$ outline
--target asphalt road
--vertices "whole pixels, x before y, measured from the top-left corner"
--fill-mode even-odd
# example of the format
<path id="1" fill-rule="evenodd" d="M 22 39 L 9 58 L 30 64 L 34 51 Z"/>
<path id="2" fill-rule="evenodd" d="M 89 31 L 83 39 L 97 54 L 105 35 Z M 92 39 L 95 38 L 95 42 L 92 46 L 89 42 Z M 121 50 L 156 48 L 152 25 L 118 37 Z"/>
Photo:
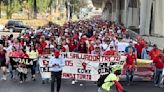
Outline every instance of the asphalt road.
<path id="1" fill-rule="evenodd" d="M 40 79 L 35 81 L 31 81 L 29 78 L 25 83 L 20 84 L 18 80 L 17 79 L 15 80 L 8 79 L 7 81 L 2 81 L 1 79 L 0 84 L 0 92 L 50 92 L 50 83 L 42 84 Z M 97 92 L 97 88 L 96 84 L 95 84 L 92 82 L 86 82 L 82 81 L 77 83 L 76 85 L 72 85 L 71 82 L 71 80 L 62 80 L 62 83 L 61 92 Z M 128 86 L 127 87 L 125 82 L 122 82 L 123 86 L 127 89 L 128 92 L 164 92 L 164 89 L 157 87 L 154 86 L 152 82 L 145 82 L 141 81 L 143 82 L 134 82 L 132 85 Z M 84 86 L 80 86 L 81 82 L 83 85 Z"/>

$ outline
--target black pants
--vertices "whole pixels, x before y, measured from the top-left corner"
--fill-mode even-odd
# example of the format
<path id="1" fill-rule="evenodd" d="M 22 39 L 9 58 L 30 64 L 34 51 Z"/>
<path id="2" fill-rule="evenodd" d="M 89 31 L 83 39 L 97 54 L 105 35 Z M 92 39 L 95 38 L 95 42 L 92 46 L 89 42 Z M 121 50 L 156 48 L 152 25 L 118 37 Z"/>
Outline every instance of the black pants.
<path id="1" fill-rule="evenodd" d="M 29 68 L 31 68 L 31 73 L 32 77 L 34 77 L 32 76 L 36 74 L 36 69 L 37 61 L 32 59 L 28 59 L 29 63 L 31 60 L 33 63 L 33 65 L 30 65 Z"/>
<path id="2" fill-rule="evenodd" d="M 36 73 L 36 62 L 34 61 L 32 66 L 31 67 L 31 75 L 35 75 Z"/>
<path id="3" fill-rule="evenodd" d="M 60 72 L 51 72 L 51 92 L 54 92 L 54 88 L 55 80 L 57 80 L 57 86 L 56 84 L 57 90 L 55 91 L 59 92 L 60 91 L 61 83 L 62 71 L 58 71 Z"/>
<path id="4" fill-rule="evenodd" d="M 19 73 L 20 81 L 25 81 L 27 77 L 27 74 L 21 73 L 22 72 Z"/>

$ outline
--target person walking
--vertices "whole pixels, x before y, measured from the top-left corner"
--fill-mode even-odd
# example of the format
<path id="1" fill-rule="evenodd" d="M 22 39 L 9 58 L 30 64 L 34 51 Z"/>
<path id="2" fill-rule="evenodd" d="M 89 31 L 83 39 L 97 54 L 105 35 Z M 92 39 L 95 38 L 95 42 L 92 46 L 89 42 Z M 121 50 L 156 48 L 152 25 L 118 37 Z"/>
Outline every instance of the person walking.
<path id="1" fill-rule="evenodd" d="M 162 74 L 164 66 L 164 59 L 162 54 L 159 54 L 153 61 L 153 63 L 155 67 L 155 73 L 154 80 L 155 86 L 160 86 L 161 84 L 160 83 L 162 79 Z"/>
<path id="2" fill-rule="evenodd" d="M 132 82 L 135 70 L 137 63 L 136 58 L 137 60 L 136 54 L 133 53 L 133 49 L 131 48 L 129 48 L 128 53 L 125 55 L 127 56 L 125 65 L 124 66 L 124 67 L 126 71 L 126 77 L 128 84 L 129 86 L 131 82 Z"/>
<path id="3" fill-rule="evenodd" d="M 56 78 L 57 81 L 57 85 L 56 88 L 57 86 L 56 92 L 59 92 L 60 90 L 61 84 L 62 70 L 63 66 L 64 68 L 64 58 L 60 56 L 60 52 L 58 51 L 57 51 L 53 54 L 55 55 L 51 57 L 49 63 L 48 67 L 49 66 L 50 67 L 51 75 L 51 92 L 54 92 L 54 86 L 55 82 L 54 84 Z"/>
<path id="4" fill-rule="evenodd" d="M 150 57 L 149 54 L 150 50 L 148 46 L 148 43 L 146 43 L 144 48 L 142 49 L 141 58 L 142 59 L 148 59 L 149 61 Z"/>
<path id="5" fill-rule="evenodd" d="M 34 80 L 32 81 L 36 80 L 36 76 L 35 73 L 36 75 L 37 62 L 39 54 L 38 53 L 34 45 L 29 47 L 31 48 L 30 49 L 28 53 L 27 51 L 27 53 L 29 57 L 29 61 L 32 61 L 32 65 L 30 65 L 31 69 L 32 80 Z"/>
<path id="6" fill-rule="evenodd" d="M 118 81 L 119 81 L 119 77 L 121 74 L 122 66 L 118 65 L 114 65 L 112 68 L 112 73 L 110 73 L 106 76 L 105 74 L 106 77 L 103 81 L 102 85 L 99 87 L 98 92 L 126 92 L 126 91 Z"/>

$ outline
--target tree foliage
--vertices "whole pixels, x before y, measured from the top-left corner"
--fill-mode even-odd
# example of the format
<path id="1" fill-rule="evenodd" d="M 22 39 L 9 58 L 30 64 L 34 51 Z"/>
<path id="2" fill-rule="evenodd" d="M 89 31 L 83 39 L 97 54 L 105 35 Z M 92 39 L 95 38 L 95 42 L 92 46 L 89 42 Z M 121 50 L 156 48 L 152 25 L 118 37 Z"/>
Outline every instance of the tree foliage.
<path id="1" fill-rule="evenodd" d="M 56 7 L 60 5 L 64 5 L 69 1 L 70 1 L 72 12 L 74 14 L 78 14 L 80 12 L 80 8 L 86 7 L 87 5 L 87 0 L 4 0 L 0 0 L 2 4 L 0 6 L 1 11 L 6 11 L 6 14 L 7 18 L 12 18 L 12 14 L 22 12 L 28 15 L 28 19 L 33 17 L 31 16 L 33 15 L 34 17 L 36 12 L 36 14 L 39 13 L 45 13 L 50 12 L 51 14 L 52 10 L 52 9 L 56 10 Z M 34 1 L 36 1 L 36 3 L 34 6 Z"/>

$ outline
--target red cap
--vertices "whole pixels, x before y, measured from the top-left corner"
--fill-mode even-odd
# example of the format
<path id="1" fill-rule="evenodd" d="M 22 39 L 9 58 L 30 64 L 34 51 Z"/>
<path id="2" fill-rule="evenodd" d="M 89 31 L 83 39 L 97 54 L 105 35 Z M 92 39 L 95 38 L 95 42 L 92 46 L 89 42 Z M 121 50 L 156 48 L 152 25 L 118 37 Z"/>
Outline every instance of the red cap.
<path id="1" fill-rule="evenodd" d="M 55 51 L 54 54 L 55 57 L 59 57 L 60 56 L 60 52 L 59 51 Z"/>

